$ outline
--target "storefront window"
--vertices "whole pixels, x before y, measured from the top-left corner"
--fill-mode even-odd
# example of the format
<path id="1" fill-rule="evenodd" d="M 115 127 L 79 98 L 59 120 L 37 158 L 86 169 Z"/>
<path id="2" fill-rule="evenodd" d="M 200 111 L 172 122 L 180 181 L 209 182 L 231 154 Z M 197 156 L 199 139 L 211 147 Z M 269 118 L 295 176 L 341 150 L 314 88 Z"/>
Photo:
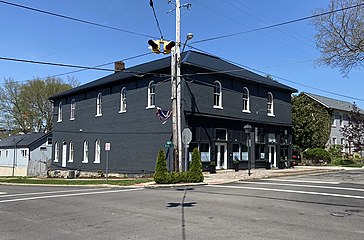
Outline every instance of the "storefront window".
<path id="1" fill-rule="evenodd" d="M 247 145 L 242 145 L 241 148 L 242 156 L 242 160 L 244 161 L 248 161 L 248 149 Z"/>
<path id="2" fill-rule="evenodd" d="M 200 147 L 201 159 L 202 162 L 206 162 L 210 161 L 210 148 L 209 143 L 200 143 Z"/>
<path id="3" fill-rule="evenodd" d="M 256 144 L 255 147 L 255 159 L 258 160 L 264 160 L 265 158 L 265 145 L 261 144 Z"/>
<path id="4" fill-rule="evenodd" d="M 233 160 L 237 160 L 239 161 L 241 160 L 240 149 L 240 145 L 238 144 L 233 144 Z"/>

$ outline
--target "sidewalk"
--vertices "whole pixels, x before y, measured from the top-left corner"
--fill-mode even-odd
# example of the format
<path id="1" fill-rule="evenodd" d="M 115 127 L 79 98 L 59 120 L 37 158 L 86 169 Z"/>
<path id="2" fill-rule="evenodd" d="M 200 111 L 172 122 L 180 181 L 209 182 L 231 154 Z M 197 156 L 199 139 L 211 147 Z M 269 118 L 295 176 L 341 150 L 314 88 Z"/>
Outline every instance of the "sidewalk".
<path id="1" fill-rule="evenodd" d="M 288 169 L 268 169 L 270 170 L 262 169 L 251 169 L 251 175 L 249 176 L 247 170 L 241 170 L 237 172 L 233 170 L 220 170 L 215 174 L 211 174 L 208 172 L 203 172 L 204 178 L 204 183 L 192 183 L 170 184 L 156 184 L 152 182 L 144 184 L 139 184 L 147 188 L 173 187 L 190 186 L 201 185 L 205 185 L 224 184 L 238 181 L 247 180 L 251 180 L 268 178 L 275 177 L 295 175 L 308 174 L 321 173 L 328 172 L 332 172 L 349 169 L 353 170 L 356 168 L 332 167 L 323 167 L 302 166 L 298 166 Z"/>

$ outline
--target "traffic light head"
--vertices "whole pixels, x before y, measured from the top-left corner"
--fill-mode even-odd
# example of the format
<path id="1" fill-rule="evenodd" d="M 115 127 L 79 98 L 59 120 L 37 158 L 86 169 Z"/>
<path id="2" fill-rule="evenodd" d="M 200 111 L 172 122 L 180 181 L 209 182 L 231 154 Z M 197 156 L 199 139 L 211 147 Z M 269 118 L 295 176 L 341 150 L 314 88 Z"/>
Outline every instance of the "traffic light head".
<path id="1" fill-rule="evenodd" d="M 149 40 L 148 43 L 150 46 L 152 51 L 155 53 L 159 54 L 160 52 L 160 41 L 158 40 Z"/>
<path id="2" fill-rule="evenodd" d="M 164 45 L 164 49 L 163 53 L 165 54 L 169 54 L 170 53 L 172 48 L 176 45 L 174 41 L 166 42 L 165 40 Z"/>

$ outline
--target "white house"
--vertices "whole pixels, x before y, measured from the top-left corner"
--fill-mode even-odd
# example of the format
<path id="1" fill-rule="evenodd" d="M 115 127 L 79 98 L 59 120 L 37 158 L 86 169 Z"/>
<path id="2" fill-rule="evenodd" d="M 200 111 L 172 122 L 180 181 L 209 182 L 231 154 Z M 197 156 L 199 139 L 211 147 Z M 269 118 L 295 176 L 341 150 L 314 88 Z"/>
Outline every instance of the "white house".
<path id="1" fill-rule="evenodd" d="M 32 176 L 45 174 L 48 168 L 47 163 L 49 163 L 52 155 L 52 137 L 51 133 L 33 133 L 29 134 L 11 136 L 0 141 L 0 176 Z"/>

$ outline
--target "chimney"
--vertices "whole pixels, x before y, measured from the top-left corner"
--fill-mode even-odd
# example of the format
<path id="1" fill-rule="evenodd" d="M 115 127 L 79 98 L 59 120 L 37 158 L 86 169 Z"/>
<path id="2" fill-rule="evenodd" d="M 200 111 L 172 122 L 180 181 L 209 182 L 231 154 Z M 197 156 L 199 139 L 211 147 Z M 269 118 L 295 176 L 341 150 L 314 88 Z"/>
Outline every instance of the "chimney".
<path id="1" fill-rule="evenodd" d="M 120 71 L 125 70 L 125 63 L 122 61 L 118 61 L 114 63 L 114 65 L 115 73 Z"/>

